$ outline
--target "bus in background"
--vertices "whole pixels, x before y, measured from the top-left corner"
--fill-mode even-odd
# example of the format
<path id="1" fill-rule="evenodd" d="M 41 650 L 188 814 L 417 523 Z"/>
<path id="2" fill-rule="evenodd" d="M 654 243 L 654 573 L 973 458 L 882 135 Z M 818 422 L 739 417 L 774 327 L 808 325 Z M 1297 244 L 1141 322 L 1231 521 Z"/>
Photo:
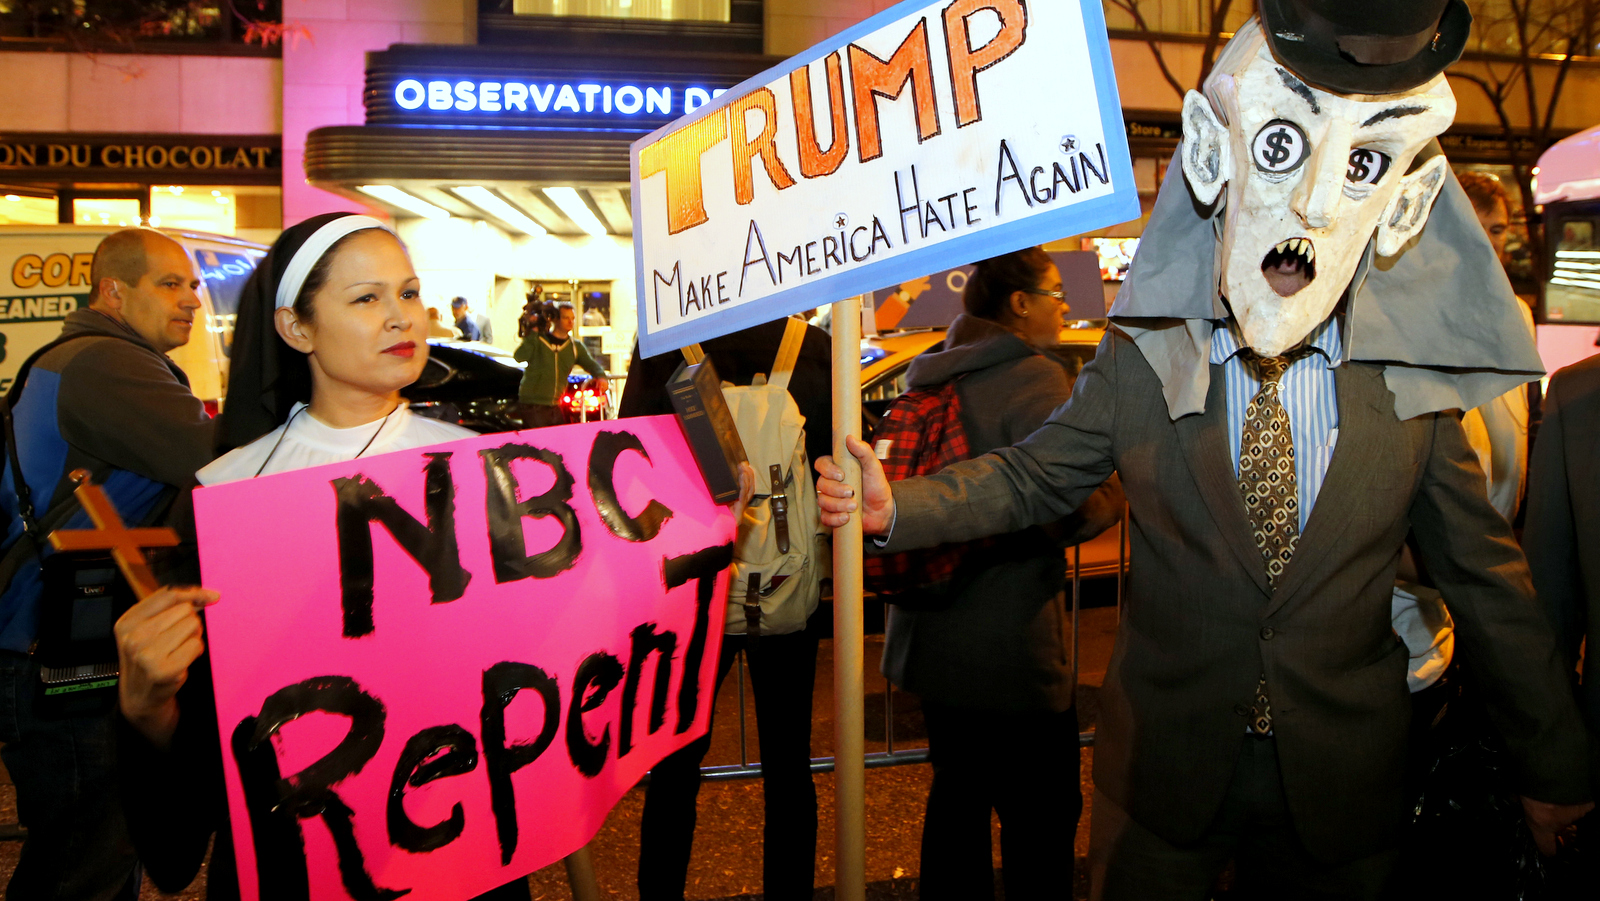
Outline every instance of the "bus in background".
<path id="1" fill-rule="evenodd" d="M 1541 206 L 1545 229 L 1545 254 L 1538 314 L 1538 348 L 1549 373 L 1597 353 L 1596 340 L 1600 333 L 1600 125 L 1558 141 L 1541 156 L 1534 172 L 1535 202 Z"/>

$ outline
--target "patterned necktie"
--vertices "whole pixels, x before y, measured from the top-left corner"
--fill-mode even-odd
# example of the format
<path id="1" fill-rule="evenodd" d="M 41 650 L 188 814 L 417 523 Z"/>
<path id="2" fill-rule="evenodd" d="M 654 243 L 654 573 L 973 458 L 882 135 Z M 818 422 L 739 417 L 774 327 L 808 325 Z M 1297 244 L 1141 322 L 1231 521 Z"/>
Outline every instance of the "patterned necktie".
<path id="1" fill-rule="evenodd" d="M 1247 348 L 1240 353 L 1245 363 L 1253 367 L 1262 384 L 1246 409 L 1240 449 L 1238 482 L 1252 525 L 1255 541 L 1263 557 L 1269 583 L 1274 588 L 1292 557 L 1299 537 L 1298 491 L 1290 421 L 1278 397 L 1282 375 L 1296 361 L 1312 350 L 1304 345 L 1278 357 L 1262 357 Z M 1265 674 L 1260 675 L 1247 729 L 1259 737 L 1272 735 L 1272 718 Z"/>
<path id="2" fill-rule="evenodd" d="M 1246 505 L 1256 543 L 1263 556 L 1269 584 L 1275 587 L 1293 555 L 1299 534 L 1298 491 L 1290 420 L 1278 397 L 1281 377 L 1293 363 L 1311 351 L 1310 347 L 1301 347 L 1277 357 L 1262 357 L 1247 349 L 1241 352 L 1244 362 L 1253 367 L 1261 381 L 1261 387 L 1246 408 L 1238 464 L 1238 484 Z"/>

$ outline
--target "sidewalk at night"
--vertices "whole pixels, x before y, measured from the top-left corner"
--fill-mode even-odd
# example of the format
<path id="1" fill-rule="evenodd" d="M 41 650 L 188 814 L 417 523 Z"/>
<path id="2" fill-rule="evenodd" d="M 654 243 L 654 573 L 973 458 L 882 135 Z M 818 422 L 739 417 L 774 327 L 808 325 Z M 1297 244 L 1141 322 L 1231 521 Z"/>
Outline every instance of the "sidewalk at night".
<path id="1" fill-rule="evenodd" d="M 758 779 L 703 783 L 700 795 L 699 817 L 686 897 L 694 901 L 752 901 L 761 897 L 761 787 Z M 922 764 L 866 770 L 867 861 L 868 901 L 916 899 L 923 809 L 932 769 Z M 634 884 L 643 791 L 635 788 L 616 806 L 591 847 L 601 889 L 617 901 L 634 901 L 639 897 Z M 1115 608 L 1101 607 L 1082 611 L 1080 686 L 1099 686 L 1110 656 L 1116 621 Z M 812 746 L 813 757 L 831 756 L 833 749 L 832 643 L 824 641 L 819 653 Z M 718 703 L 708 766 L 739 763 L 736 675 L 730 673 Z M 833 900 L 833 775 L 817 775 L 820 817 L 816 880 L 818 901 Z M 866 636 L 866 752 L 883 751 L 884 678 L 877 672 L 883 636 Z M 1092 748 L 1081 751 L 1081 773 L 1085 804 L 1074 850 L 1062 849 L 1078 860 L 1074 898 L 1087 898 L 1086 865 Z M 896 692 L 896 749 L 925 747 L 925 736 L 914 697 Z M 559 864 L 531 876 L 534 898 L 546 901 L 570 899 L 563 868 Z M 1093 690 L 1080 689 L 1082 728 L 1090 728 L 1094 711 Z M 750 756 L 755 757 L 754 704 L 746 693 Z M 994 860 L 999 868 L 999 823 L 992 823 Z M 1019 761 L 1019 765 L 1048 765 L 1046 761 Z"/>

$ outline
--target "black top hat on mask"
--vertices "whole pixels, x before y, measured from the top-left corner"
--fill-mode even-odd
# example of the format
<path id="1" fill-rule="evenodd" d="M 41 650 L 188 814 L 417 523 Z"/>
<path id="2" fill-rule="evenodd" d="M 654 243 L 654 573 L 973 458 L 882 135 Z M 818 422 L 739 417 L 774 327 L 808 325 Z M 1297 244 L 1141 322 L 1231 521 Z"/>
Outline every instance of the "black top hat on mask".
<path id="1" fill-rule="evenodd" d="M 1275 57 L 1308 84 L 1339 94 L 1385 94 L 1406 91 L 1427 83 L 1460 57 L 1469 34 L 1472 17 L 1463 0 L 1259 0 L 1259 10 L 1266 39 Z"/>

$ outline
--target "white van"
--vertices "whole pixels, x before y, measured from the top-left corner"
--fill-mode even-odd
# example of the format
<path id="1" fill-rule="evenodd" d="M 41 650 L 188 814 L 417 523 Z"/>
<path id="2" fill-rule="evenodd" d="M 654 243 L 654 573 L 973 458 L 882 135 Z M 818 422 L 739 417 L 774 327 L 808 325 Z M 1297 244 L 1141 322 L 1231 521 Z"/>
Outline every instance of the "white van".
<path id="1" fill-rule="evenodd" d="M 0 392 L 8 390 L 21 364 L 36 350 L 59 335 L 65 315 L 89 304 L 91 259 L 97 244 L 115 228 L 67 225 L 0 225 Z M 212 234 L 160 229 L 183 246 L 201 277 L 201 307 L 190 341 L 169 355 L 190 378 L 192 391 L 215 414 L 224 395 L 234 319 L 243 285 L 269 248 L 256 243 Z"/>

